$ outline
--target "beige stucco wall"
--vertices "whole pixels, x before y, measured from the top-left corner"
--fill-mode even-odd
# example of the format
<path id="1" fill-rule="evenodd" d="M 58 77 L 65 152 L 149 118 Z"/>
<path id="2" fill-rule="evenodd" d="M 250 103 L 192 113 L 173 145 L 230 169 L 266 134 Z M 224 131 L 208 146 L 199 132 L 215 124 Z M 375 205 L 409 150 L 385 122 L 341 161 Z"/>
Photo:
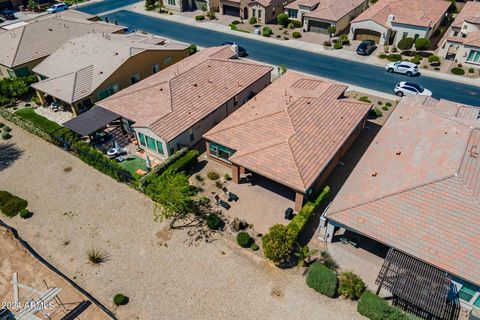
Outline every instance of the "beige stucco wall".
<path id="1" fill-rule="evenodd" d="M 30 74 L 32 73 L 32 69 L 36 66 L 42 61 L 47 57 L 45 57 L 30 62 L 25 64 L 20 65 L 13 68 L 9 68 L 5 66 L 0 64 L 0 78 L 10 78 L 9 70 L 16 70 L 21 69 L 25 67 L 27 67 Z"/>
<path id="2" fill-rule="evenodd" d="M 354 37 L 355 30 L 360 29 L 365 29 L 375 31 L 381 33 L 380 44 L 381 45 L 385 44 L 385 41 L 388 40 L 389 36 L 389 30 L 385 27 L 374 22 L 369 20 L 365 21 L 362 21 L 354 23 L 351 24 L 349 36 L 350 39 L 353 39 Z"/>

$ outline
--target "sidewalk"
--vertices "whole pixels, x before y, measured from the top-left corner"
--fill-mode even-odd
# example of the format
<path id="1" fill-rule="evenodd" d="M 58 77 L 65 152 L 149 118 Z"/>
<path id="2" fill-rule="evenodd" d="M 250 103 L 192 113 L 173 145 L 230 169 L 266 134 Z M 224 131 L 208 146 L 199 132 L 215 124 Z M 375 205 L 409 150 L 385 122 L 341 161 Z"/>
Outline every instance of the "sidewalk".
<path id="1" fill-rule="evenodd" d="M 144 10 L 143 2 L 128 6 L 117 9 L 101 14 L 103 15 L 115 12 L 123 9 L 150 16 L 162 19 L 190 25 L 220 32 L 233 34 L 236 36 L 254 39 L 302 50 L 331 56 L 343 59 L 384 67 L 387 63 L 374 56 L 358 56 L 355 52 L 348 50 L 337 50 L 325 49 L 323 45 L 305 42 L 300 40 L 292 39 L 285 41 L 280 41 L 273 38 L 264 37 L 248 33 L 233 31 L 228 26 L 213 22 L 208 21 L 198 22 L 191 18 L 175 14 L 171 15 L 161 14 L 157 12 Z M 472 85 L 480 85 L 480 78 L 472 79 L 449 74 L 441 73 L 429 70 L 421 70 L 422 74 L 430 77 Z"/>

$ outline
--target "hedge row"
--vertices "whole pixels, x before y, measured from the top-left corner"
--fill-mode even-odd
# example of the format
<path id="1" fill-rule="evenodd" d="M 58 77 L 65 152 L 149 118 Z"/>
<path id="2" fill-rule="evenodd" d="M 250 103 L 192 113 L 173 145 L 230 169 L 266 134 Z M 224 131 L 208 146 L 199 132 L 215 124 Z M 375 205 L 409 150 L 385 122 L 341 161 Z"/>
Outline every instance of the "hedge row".
<path id="1" fill-rule="evenodd" d="M 315 262 L 310 268 L 306 280 L 307 285 L 318 292 L 322 294 L 332 298 L 336 295 L 337 285 L 337 277 L 335 272 L 329 269 L 324 265 L 318 262 Z"/>
<path id="2" fill-rule="evenodd" d="M 18 213 L 27 208 L 28 204 L 29 203 L 25 200 L 19 197 L 15 196 L 10 193 L 6 191 L 0 191 L 0 209 L 2 213 L 9 217 L 13 217 L 17 215 Z"/>
<path id="3" fill-rule="evenodd" d="M 196 163 L 199 156 L 199 151 L 195 150 L 190 150 L 190 151 L 173 163 L 171 165 L 167 170 L 167 171 L 174 172 L 179 172 L 188 170 L 190 167 Z"/>
<path id="4" fill-rule="evenodd" d="M 389 305 L 387 301 L 379 297 L 370 291 L 366 290 L 362 295 L 357 306 L 357 311 L 362 315 L 372 320 L 419 320 L 420 318 L 403 312 L 399 308 Z"/>
<path id="5" fill-rule="evenodd" d="M 43 139 L 50 142 L 55 143 L 54 139 L 53 139 L 52 135 L 46 132 L 36 125 L 23 119 L 18 117 L 2 108 L 0 108 L 0 116 L 22 128 L 31 133 L 38 136 Z"/>

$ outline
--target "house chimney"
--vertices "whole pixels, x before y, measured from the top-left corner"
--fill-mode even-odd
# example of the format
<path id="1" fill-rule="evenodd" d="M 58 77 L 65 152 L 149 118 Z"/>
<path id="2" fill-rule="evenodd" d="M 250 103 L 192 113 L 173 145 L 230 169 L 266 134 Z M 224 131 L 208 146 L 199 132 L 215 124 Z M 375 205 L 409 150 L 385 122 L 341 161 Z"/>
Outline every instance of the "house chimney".
<path id="1" fill-rule="evenodd" d="M 238 45 L 235 43 L 231 45 L 231 48 L 232 50 L 235 54 L 235 58 L 238 58 Z"/>
<path id="2" fill-rule="evenodd" d="M 387 18 L 387 23 L 390 27 L 391 25 L 391 23 L 395 20 L 395 16 L 392 14 L 390 14 Z"/>

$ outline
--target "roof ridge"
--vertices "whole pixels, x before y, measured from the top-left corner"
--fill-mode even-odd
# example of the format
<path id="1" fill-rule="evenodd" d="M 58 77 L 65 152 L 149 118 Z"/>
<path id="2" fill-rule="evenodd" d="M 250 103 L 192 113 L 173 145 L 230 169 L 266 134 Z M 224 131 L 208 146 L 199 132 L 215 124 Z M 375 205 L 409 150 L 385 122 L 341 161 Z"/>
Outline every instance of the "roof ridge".
<path id="1" fill-rule="evenodd" d="M 456 172 L 457 172 L 456 176 L 459 178 L 462 184 L 467 192 L 472 198 L 476 204 L 480 207 L 480 200 L 477 200 L 473 193 L 473 191 L 467 186 L 462 177 L 460 177 L 460 171 L 464 163 L 466 156 L 467 158 L 467 153 L 469 148 L 470 142 L 474 133 L 474 131 L 479 131 L 480 133 L 480 129 L 476 128 L 473 128 L 470 133 L 468 140 L 466 144 L 463 157 L 459 167 Z"/>
<path id="2" fill-rule="evenodd" d="M 271 140 L 264 142 L 266 144 L 260 144 L 255 146 L 258 148 L 252 148 L 243 153 L 241 152 L 236 152 L 231 159 L 234 159 L 238 157 L 242 157 L 256 152 L 260 150 L 264 150 L 286 142 L 282 139 L 280 138 L 276 138 Z M 267 144 L 268 142 L 272 142 L 271 144 Z"/>
<path id="3" fill-rule="evenodd" d="M 20 49 L 20 48 L 25 31 L 26 27 L 29 26 L 28 24 L 24 26 L 23 25 L 22 32 L 18 41 L 18 45 L 17 46 L 12 60 L 11 67 L 15 66 L 15 64 L 16 58 Z"/>
<path id="4" fill-rule="evenodd" d="M 460 181 L 458 181 L 464 188 L 466 192 L 471 198 L 474 203 L 480 208 L 480 201 L 476 199 L 476 198 L 473 193 L 471 189 L 467 187 L 467 186 L 463 180 L 459 175 L 455 175 L 457 176 L 453 177 Z"/>
<path id="5" fill-rule="evenodd" d="M 149 89 L 155 86 L 156 86 L 167 83 L 168 81 L 169 80 L 165 81 L 166 80 L 162 81 L 163 82 L 153 84 L 147 87 L 143 87 L 139 89 L 127 92 L 124 92 L 127 90 L 122 90 L 120 91 L 116 94 L 108 97 L 101 101 L 113 100 L 130 94 L 135 93 Z M 132 88 L 132 86 L 131 86 L 127 88 Z"/>
<path id="6" fill-rule="evenodd" d="M 456 177 L 457 173 L 447 175 L 443 177 L 433 181 L 416 185 L 412 187 L 404 188 L 399 190 L 374 199 L 372 200 L 364 201 L 358 204 L 353 205 L 342 209 L 341 210 L 337 210 L 328 214 L 327 213 L 328 217 L 335 214 L 348 210 L 355 208 L 357 208 L 367 204 L 381 200 L 387 198 L 404 193 L 411 190 L 418 189 L 418 188 L 430 185 L 446 180 Z"/>
<path id="7" fill-rule="evenodd" d="M 88 68 L 92 68 L 92 74 L 93 76 L 93 71 L 94 65 L 92 64 L 75 71 L 75 75 L 73 84 L 72 93 L 71 99 L 72 103 L 74 102 L 76 89 L 77 79 L 79 75 L 79 72 L 81 72 L 88 69 Z M 89 93 L 91 90 L 92 82 L 91 84 L 90 82 L 90 88 Z"/>

